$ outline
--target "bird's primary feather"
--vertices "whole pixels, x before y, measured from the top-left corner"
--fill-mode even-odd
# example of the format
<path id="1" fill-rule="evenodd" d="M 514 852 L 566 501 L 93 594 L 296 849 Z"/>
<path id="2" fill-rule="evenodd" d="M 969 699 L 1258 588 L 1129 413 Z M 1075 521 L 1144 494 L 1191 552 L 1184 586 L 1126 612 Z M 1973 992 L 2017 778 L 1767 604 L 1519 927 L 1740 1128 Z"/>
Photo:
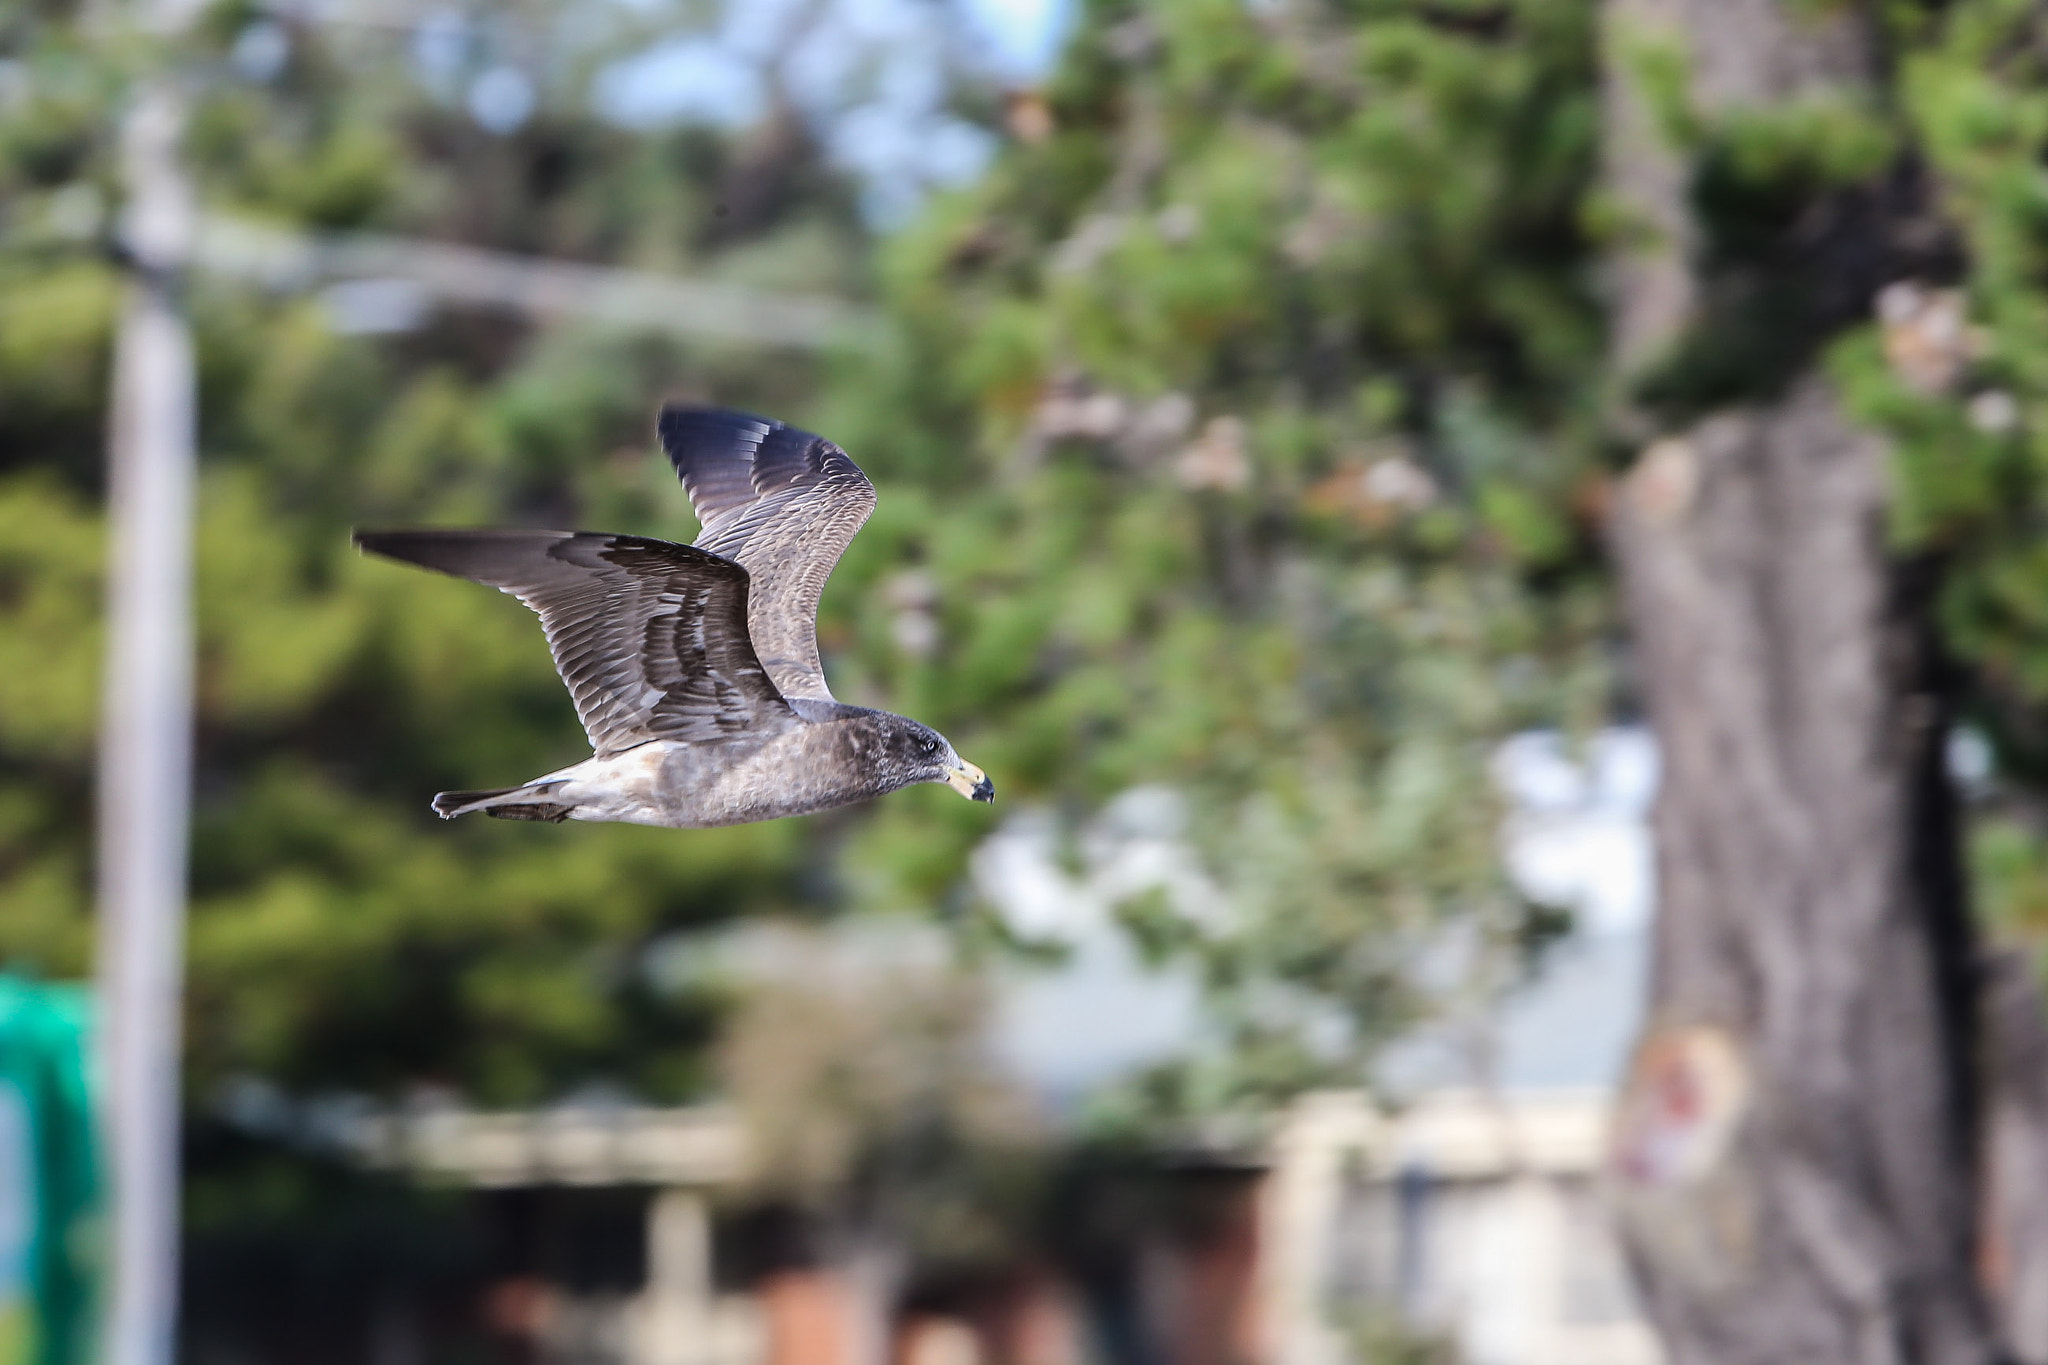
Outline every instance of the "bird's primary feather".
<path id="1" fill-rule="evenodd" d="M 791 699 L 831 700 L 816 642 L 816 615 L 824 584 L 846 548 L 872 512 L 877 498 L 872 484 L 846 453 L 831 441 L 771 420 L 724 409 L 669 405 L 657 420 L 660 439 L 703 525 L 695 546 L 742 565 L 753 578 L 748 629 L 765 667 L 781 693 Z"/>

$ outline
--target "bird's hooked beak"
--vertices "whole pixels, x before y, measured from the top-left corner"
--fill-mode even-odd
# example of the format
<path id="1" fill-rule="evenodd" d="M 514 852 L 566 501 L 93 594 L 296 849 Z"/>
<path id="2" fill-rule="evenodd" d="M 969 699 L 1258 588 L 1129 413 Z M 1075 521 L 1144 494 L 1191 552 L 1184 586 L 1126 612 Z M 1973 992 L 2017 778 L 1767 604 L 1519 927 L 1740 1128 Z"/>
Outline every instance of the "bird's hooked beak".
<path id="1" fill-rule="evenodd" d="M 981 768 L 962 759 L 957 765 L 947 769 L 945 782 L 964 797 L 977 802 L 993 802 L 994 790 L 992 783 Z"/>

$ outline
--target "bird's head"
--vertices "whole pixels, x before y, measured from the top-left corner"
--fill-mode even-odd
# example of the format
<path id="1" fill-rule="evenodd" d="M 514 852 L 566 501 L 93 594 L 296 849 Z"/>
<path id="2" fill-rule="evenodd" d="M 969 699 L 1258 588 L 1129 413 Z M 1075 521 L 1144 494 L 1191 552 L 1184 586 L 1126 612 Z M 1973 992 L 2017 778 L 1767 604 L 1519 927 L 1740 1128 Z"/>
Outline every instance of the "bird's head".
<path id="1" fill-rule="evenodd" d="M 943 782 L 968 799 L 979 802 L 993 802 L 994 786 L 981 768 L 960 758 L 948 740 L 933 729 L 908 718 L 891 716 L 885 735 L 883 749 L 886 764 L 905 785 L 923 782 Z"/>

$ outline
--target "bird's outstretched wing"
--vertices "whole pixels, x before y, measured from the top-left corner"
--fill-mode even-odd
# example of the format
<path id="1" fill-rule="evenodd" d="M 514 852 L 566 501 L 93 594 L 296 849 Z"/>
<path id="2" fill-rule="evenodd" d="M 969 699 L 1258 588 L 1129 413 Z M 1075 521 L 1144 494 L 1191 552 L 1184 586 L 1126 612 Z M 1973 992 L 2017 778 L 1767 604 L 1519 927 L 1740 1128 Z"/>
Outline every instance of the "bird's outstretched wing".
<path id="1" fill-rule="evenodd" d="M 832 701 L 823 673 L 816 638 L 816 613 L 825 580 L 876 504 L 873 485 L 841 448 L 817 436 L 762 417 L 720 409 L 672 405 L 663 408 L 658 421 L 660 440 L 687 491 L 703 528 L 696 547 L 740 563 L 752 578 L 748 630 L 767 672 L 784 697 Z"/>
<path id="2" fill-rule="evenodd" d="M 521 530 L 358 532 L 355 543 L 374 553 L 496 587 L 519 598 L 539 614 L 558 670 L 567 684 L 593 748 L 601 758 L 658 738 L 709 743 L 772 730 L 795 718 L 761 665 L 747 634 L 748 573 L 740 566 L 700 549 L 637 536 Z"/>

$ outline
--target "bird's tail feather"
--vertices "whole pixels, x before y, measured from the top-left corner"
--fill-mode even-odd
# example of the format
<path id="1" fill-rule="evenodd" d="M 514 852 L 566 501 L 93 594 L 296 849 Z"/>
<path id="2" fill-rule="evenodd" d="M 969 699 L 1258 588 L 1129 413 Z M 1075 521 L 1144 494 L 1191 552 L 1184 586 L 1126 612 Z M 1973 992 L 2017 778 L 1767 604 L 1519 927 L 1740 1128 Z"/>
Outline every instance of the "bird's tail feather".
<path id="1" fill-rule="evenodd" d="M 432 803 L 434 809 L 444 820 L 480 811 L 493 818 L 558 823 L 567 819 L 576 807 L 572 805 L 543 799 L 551 790 L 547 784 L 531 784 L 513 788 L 479 791 L 458 791 L 437 793 Z"/>

